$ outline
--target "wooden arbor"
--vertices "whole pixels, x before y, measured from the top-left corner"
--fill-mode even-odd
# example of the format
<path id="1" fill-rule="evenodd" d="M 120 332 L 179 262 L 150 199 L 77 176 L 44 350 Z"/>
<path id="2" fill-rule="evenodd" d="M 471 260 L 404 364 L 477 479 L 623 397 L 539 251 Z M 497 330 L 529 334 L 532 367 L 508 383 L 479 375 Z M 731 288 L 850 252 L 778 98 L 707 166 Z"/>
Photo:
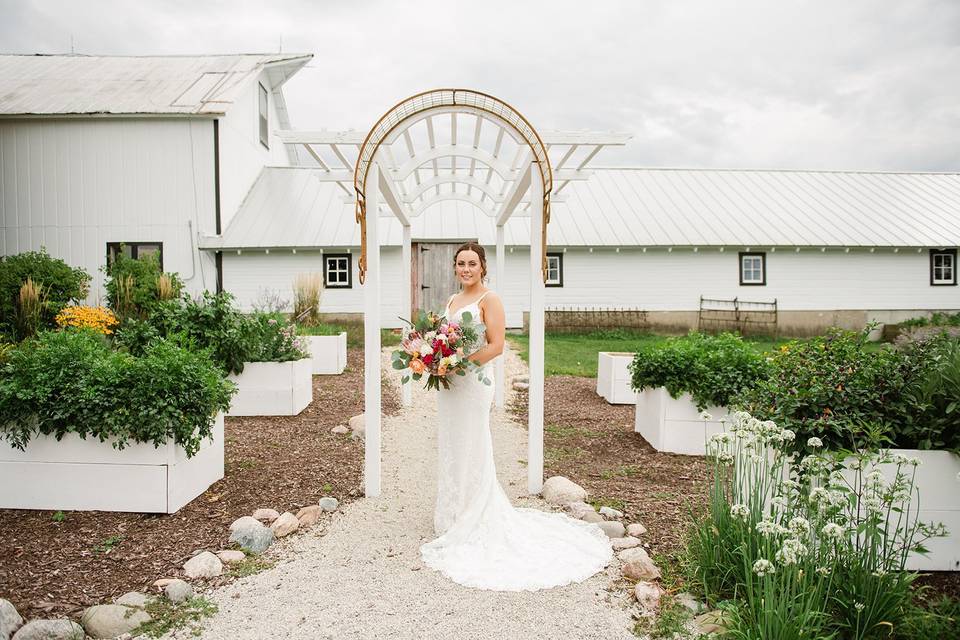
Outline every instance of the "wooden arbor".
<path id="1" fill-rule="evenodd" d="M 279 131 L 278 136 L 290 147 L 307 151 L 306 164 L 318 168 L 318 179 L 334 182 L 355 202 L 355 216 L 361 230 L 360 282 L 364 285 L 365 351 L 365 494 L 379 496 L 381 459 L 380 329 L 381 295 L 379 218 L 394 216 L 402 226 L 402 264 L 411 263 L 411 219 L 443 200 L 466 201 L 495 221 L 497 242 L 495 286 L 501 289 L 505 278 L 504 224 L 512 217 L 530 218 L 530 386 L 528 448 L 528 491 L 538 494 L 543 482 L 544 283 L 546 267 L 546 230 L 550 214 L 550 203 L 564 197 L 556 195 L 572 180 L 585 180 L 590 174 L 585 167 L 605 145 L 624 145 L 629 135 L 554 132 L 542 138 L 522 115 L 501 100 L 474 90 L 440 89 L 413 95 L 390 109 L 368 133 Z M 501 357 L 496 362 L 496 404 L 502 408 L 505 394 L 503 361 Z M 402 285 L 403 308 L 410 308 L 410 268 L 406 268 Z M 410 382 L 403 388 L 403 402 L 411 403 Z M 355 147 L 357 155 L 355 164 L 347 160 Z M 548 152 L 559 156 L 552 164 Z"/>

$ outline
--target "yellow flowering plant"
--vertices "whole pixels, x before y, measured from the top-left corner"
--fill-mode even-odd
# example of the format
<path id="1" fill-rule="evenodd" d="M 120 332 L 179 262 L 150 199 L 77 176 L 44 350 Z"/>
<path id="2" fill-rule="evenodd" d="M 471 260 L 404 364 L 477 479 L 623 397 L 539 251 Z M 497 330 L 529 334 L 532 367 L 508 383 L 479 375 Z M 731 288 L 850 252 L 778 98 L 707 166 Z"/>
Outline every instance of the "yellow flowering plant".
<path id="1" fill-rule="evenodd" d="M 63 328 L 71 327 L 76 328 L 89 328 L 106 335 L 111 335 L 120 322 L 110 309 L 100 306 L 95 307 L 78 305 L 65 307 L 58 313 L 55 319 L 58 327 Z"/>

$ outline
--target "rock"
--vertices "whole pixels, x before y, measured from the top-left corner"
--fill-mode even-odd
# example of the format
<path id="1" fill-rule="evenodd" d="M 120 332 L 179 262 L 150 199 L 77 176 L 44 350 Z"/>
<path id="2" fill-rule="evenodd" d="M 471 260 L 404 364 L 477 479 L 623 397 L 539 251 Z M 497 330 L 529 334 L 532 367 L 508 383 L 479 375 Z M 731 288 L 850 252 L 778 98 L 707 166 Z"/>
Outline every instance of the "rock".
<path id="1" fill-rule="evenodd" d="M 331 512 L 337 510 L 339 503 L 337 499 L 329 496 L 325 496 L 319 500 L 318 506 L 324 511 Z"/>
<path id="2" fill-rule="evenodd" d="M 585 502 L 571 502 L 566 505 L 565 508 L 574 518 L 581 519 L 584 514 L 591 513 L 596 513 L 596 512 L 593 506 Z"/>
<path id="3" fill-rule="evenodd" d="M 5 599 L 0 598 L 0 640 L 7 640 L 23 625 L 24 621 L 12 603 Z"/>
<path id="4" fill-rule="evenodd" d="M 705 607 L 695 596 L 688 592 L 681 592 L 674 595 L 674 600 L 681 605 L 685 607 L 695 615 L 701 613 Z"/>
<path id="5" fill-rule="evenodd" d="M 635 547 L 622 551 L 618 556 L 624 564 L 621 570 L 622 574 L 626 577 L 634 580 L 649 581 L 660 579 L 661 573 L 659 569 L 653 562 L 645 550 L 641 547 Z"/>
<path id="6" fill-rule="evenodd" d="M 638 537 L 646 533 L 647 531 L 643 524 L 639 523 L 634 523 L 627 526 L 627 534 L 630 536 Z"/>
<path id="7" fill-rule="evenodd" d="M 320 516 L 322 512 L 322 508 L 318 505 L 311 505 L 300 509 L 297 513 L 296 517 L 301 527 L 307 527 L 312 525 L 319 521 Z"/>
<path id="8" fill-rule="evenodd" d="M 632 548 L 641 545 L 640 539 L 630 536 L 611 539 L 611 546 L 616 551 Z"/>
<path id="9" fill-rule="evenodd" d="M 84 640 L 85 636 L 83 627 L 71 620 L 65 619 L 40 619 L 31 621 L 22 627 L 13 636 L 13 640 Z"/>
<path id="10" fill-rule="evenodd" d="M 343 425 L 339 425 L 331 428 L 331 433 L 341 435 L 346 434 L 350 432 L 349 428 Z"/>
<path id="11" fill-rule="evenodd" d="M 596 523 L 599 526 L 609 538 L 622 538 L 625 533 L 625 529 L 622 523 L 615 521 L 604 521 Z"/>
<path id="12" fill-rule="evenodd" d="M 634 592 L 635 597 L 643 613 L 647 615 L 655 613 L 659 605 L 662 592 L 661 588 L 657 585 L 653 583 L 645 581 L 640 581 L 635 585 Z"/>
<path id="13" fill-rule="evenodd" d="M 165 587 L 164 592 L 167 598 L 172 602 L 176 604 L 191 599 L 195 594 L 193 587 L 188 583 L 182 580 L 175 580 Z"/>
<path id="14" fill-rule="evenodd" d="M 115 604 L 138 608 L 145 608 L 151 598 L 147 595 L 139 592 L 128 592 L 115 600 Z"/>
<path id="15" fill-rule="evenodd" d="M 719 610 L 713 610 L 700 615 L 695 618 L 693 622 L 697 630 L 703 635 L 714 633 L 723 634 L 727 629 L 727 621 L 723 611 Z"/>
<path id="16" fill-rule="evenodd" d="M 353 437 L 365 437 L 365 422 L 364 413 L 350 418 L 348 423 Z"/>
<path id="17" fill-rule="evenodd" d="M 600 514 L 609 519 L 619 519 L 623 517 L 623 513 L 617 510 L 607 506 L 602 506 L 599 510 Z"/>
<path id="18" fill-rule="evenodd" d="M 581 520 L 592 523 L 599 523 L 605 521 L 603 517 L 599 514 L 595 512 L 589 512 L 583 514 L 580 518 Z"/>
<path id="19" fill-rule="evenodd" d="M 284 512 L 281 516 L 272 523 L 271 528 L 277 538 L 283 537 L 292 533 L 299 528 L 299 522 L 295 515 L 289 512 Z"/>
<path id="20" fill-rule="evenodd" d="M 274 539 L 274 533 L 271 528 L 250 517 L 245 516 L 234 523 L 231 527 L 232 532 L 228 541 L 237 543 L 245 551 L 256 554 L 263 553 L 272 543 Z M 249 519 L 239 526 L 233 527 L 245 519 Z"/>
<path id="21" fill-rule="evenodd" d="M 265 508 L 261 508 L 254 511 L 252 517 L 258 521 L 262 522 L 271 523 L 281 516 L 279 512 L 273 509 Z"/>
<path id="22" fill-rule="evenodd" d="M 250 516 L 244 516 L 239 518 L 232 523 L 229 528 L 231 532 L 237 531 L 238 529 L 250 527 L 259 527 L 264 525 L 260 521 Z"/>
<path id="23" fill-rule="evenodd" d="M 190 578 L 206 578 L 220 576 L 223 572 L 223 564 L 217 556 L 208 551 L 203 551 L 186 562 L 183 566 L 185 574 Z"/>
<path id="24" fill-rule="evenodd" d="M 176 578 L 162 578 L 157 580 L 153 584 L 153 586 L 162 591 L 168 584 L 178 579 Z"/>
<path id="25" fill-rule="evenodd" d="M 585 502 L 587 497 L 587 493 L 583 488 L 562 476 L 553 476 L 545 481 L 543 486 L 542 493 L 544 500 L 550 504 L 559 505 L 564 505 L 573 502 Z"/>
<path id="26" fill-rule="evenodd" d="M 224 563 L 231 564 L 243 561 L 246 557 L 246 554 L 241 551 L 233 550 L 222 550 L 216 553 L 217 557 Z"/>
<path id="27" fill-rule="evenodd" d="M 514 382 L 530 383 L 529 382 L 529 376 L 525 375 L 519 375 L 513 378 Z"/>
<path id="28" fill-rule="evenodd" d="M 81 618 L 81 624 L 87 634 L 93 638 L 100 639 L 111 639 L 126 633 L 130 633 L 140 625 L 151 620 L 151 616 L 145 610 L 115 604 L 94 605 L 85 610 Z"/>
<path id="29" fill-rule="evenodd" d="M 518 391 L 525 391 L 529 389 L 529 382 L 522 382 L 518 381 L 513 383 L 513 388 Z"/>

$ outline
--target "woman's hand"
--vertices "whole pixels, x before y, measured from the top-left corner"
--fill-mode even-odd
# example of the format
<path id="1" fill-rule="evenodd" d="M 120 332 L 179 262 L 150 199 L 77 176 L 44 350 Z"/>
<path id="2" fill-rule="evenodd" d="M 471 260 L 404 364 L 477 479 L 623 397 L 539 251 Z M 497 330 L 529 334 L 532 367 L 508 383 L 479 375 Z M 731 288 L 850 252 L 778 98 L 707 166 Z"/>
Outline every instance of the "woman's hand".
<path id="1" fill-rule="evenodd" d="M 487 345 L 470 355 L 468 359 L 479 365 L 485 364 L 502 353 L 505 341 L 505 314 L 502 302 L 495 292 L 489 292 L 479 304 L 482 314 L 483 322 L 486 328 L 486 335 Z"/>

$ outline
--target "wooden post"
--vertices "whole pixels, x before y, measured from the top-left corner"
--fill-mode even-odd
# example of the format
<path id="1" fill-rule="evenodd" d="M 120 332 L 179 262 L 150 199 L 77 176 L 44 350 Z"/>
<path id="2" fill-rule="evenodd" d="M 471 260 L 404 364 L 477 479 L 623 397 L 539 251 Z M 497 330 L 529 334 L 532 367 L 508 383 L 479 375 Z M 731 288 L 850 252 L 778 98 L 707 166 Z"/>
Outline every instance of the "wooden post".
<path id="1" fill-rule="evenodd" d="M 381 491 L 381 352 L 380 316 L 381 296 L 379 222 L 379 166 L 374 161 L 370 167 L 367 180 L 366 207 L 366 268 L 364 300 L 364 356 L 365 378 L 364 390 L 365 424 L 364 490 L 367 497 L 377 497 Z"/>
<path id="2" fill-rule="evenodd" d="M 401 261 L 402 284 L 401 307 L 404 317 L 411 319 L 412 274 L 411 247 L 411 225 L 406 223 L 403 227 L 403 239 Z M 402 404 L 407 407 L 412 406 L 412 382 L 409 378 L 406 383 L 402 384 L 401 396 Z M 411 376 L 410 370 L 405 370 L 402 375 Z"/>
<path id="3" fill-rule="evenodd" d="M 528 440 L 528 491 L 532 494 L 540 493 L 543 485 L 544 457 L 543 428 L 544 396 L 544 310 L 545 291 L 542 270 L 543 243 L 542 232 L 544 223 L 543 190 L 540 169 L 537 163 L 533 163 L 531 169 L 530 206 L 530 302 L 529 325 L 529 371 Z"/>
<path id="4" fill-rule="evenodd" d="M 496 230 L 496 287 L 502 299 L 505 294 L 505 262 L 504 229 L 503 225 L 497 225 Z M 495 381 L 496 386 L 495 393 L 495 406 L 502 409 L 505 405 L 505 384 L 506 386 L 504 356 L 502 355 L 496 358 Z"/>

